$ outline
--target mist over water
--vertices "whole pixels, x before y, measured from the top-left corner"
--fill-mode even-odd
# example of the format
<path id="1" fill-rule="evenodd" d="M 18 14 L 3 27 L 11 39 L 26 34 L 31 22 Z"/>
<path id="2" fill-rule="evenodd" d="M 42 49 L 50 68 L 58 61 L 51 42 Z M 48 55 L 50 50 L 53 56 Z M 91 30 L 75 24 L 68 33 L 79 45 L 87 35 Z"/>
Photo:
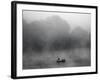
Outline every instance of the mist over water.
<path id="1" fill-rule="evenodd" d="M 90 30 L 90 26 L 87 27 L 87 30 L 85 25 L 81 26 L 83 27 L 79 26 L 72 28 L 70 23 L 66 19 L 66 18 L 65 14 L 60 14 L 61 16 L 51 13 L 53 14 L 42 19 L 40 16 L 41 19 L 36 19 L 40 17 L 38 17 L 34 19 L 30 19 L 32 20 L 29 22 L 27 22 L 26 15 L 26 10 L 25 13 L 23 11 L 23 69 L 34 69 L 51 68 L 68 67 L 75 67 L 86 66 L 90 66 L 91 64 L 90 58 L 91 58 L 90 50 L 91 48 L 91 37 Z M 43 16 L 43 15 L 42 11 L 41 13 L 37 14 Z M 64 19 L 61 17 L 62 15 L 65 16 L 65 19 Z M 31 13 L 27 13 L 27 14 L 32 15 Z M 79 14 L 80 19 L 81 21 L 81 18 Z M 90 19 L 89 17 L 88 21 Z M 87 21 L 86 25 L 88 23 Z M 31 18 L 33 17 L 29 17 Z M 34 11 L 33 12 L 34 14 Z M 85 21 L 85 18 L 84 19 Z M 90 22 L 89 23 L 90 25 Z"/>

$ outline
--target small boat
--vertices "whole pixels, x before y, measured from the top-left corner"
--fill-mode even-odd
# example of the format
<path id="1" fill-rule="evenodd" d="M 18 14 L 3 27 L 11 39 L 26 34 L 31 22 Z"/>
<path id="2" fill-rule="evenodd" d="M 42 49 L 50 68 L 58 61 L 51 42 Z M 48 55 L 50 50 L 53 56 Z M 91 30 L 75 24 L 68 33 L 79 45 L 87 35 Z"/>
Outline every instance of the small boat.
<path id="1" fill-rule="evenodd" d="M 67 61 L 64 59 L 62 59 L 58 57 L 57 61 L 55 62 L 60 63 L 65 63 Z"/>

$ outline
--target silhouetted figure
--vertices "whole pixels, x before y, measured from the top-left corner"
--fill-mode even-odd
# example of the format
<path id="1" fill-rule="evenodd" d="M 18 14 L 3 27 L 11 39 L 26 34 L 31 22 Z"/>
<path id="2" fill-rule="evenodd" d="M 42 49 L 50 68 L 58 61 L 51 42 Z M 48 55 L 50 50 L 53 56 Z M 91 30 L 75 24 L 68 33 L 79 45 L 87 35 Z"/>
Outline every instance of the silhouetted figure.
<path id="1" fill-rule="evenodd" d="M 65 63 L 67 61 L 64 59 L 60 59 L 59 56 L 56 62 L 59 63 Z"/>

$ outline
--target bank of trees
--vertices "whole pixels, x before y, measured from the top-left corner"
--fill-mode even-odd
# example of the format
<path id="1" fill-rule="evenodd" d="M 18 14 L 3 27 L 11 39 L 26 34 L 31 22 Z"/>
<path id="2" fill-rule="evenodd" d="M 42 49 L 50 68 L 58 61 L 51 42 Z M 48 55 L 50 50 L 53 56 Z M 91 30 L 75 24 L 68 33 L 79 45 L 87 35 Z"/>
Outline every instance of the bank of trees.
<path id="1" fill-rule="evenodd" d="M 23 20 L 23 51 L 29 51 L 42 52 L 46 50 L 52 51 L 61 50 L 70 50 L 70 49 L 83 47 L 88 48 L 90 49 L 91 45 L 91 41 L 90 38 L 91 40 L 90 32 L 86 31 L 79 27 L 76 28 L 78 29 L 74 29 L 71 33 L 70 31 L 70 27 L 67 22 L 64 21 L 56 16 L 54 20 L 55 21 L 53 21 L 52 17 L 50 20 L 50 24 L 48 19 L 48 21 L 39 21 L 41 22 L 36 21 L 28 24 L 28 23 L 25 22 L 25 20 Z M 58 21 L 54 23 L 57 19 Z"/>

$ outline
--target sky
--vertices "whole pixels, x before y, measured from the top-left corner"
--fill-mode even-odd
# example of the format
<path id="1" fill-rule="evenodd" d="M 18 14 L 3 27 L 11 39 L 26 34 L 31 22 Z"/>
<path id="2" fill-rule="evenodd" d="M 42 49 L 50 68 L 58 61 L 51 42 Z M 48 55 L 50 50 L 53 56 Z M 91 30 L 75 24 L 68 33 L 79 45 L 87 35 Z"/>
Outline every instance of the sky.
<path id="1" fill-rule="evenodd" d="M 42 11 L 30 11 L 27 10 L 23 11 L 23 18 L 26 22 L 30 23 L 34 21 L 43 20 L 44 20 L 49 17 L 54 15 L 58 15 L 59 16 L 70 24 L 71 28 L 73 29 L 77 27 L 82 27 L 84 29 L 90 29 L 91 25 L 91 14 L 77 13 L 65 12 L 67 13 L 63 12 L 65 13 L 61 12 L 62 13 L 58 12 L 48 12 L 44 11 L 46 12 Z"/>

